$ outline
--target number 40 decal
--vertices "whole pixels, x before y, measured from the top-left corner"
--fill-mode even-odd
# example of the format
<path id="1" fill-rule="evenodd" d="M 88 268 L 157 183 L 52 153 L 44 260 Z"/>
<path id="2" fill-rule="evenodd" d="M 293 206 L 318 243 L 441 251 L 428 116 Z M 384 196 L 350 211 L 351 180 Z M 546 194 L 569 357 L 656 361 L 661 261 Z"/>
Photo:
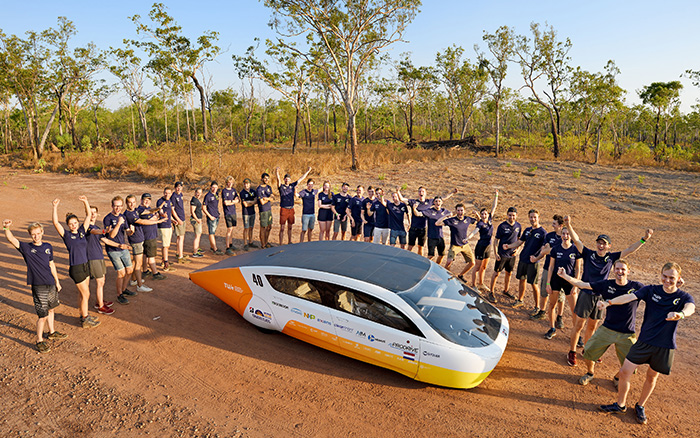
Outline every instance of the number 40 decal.
<path id="1" fill-rule="evenodd" d="M 262 278 L 258 275 L 254 274 L 252 274 L 253 283 L 259 287 L 263 287 L 263 282 Z"/>

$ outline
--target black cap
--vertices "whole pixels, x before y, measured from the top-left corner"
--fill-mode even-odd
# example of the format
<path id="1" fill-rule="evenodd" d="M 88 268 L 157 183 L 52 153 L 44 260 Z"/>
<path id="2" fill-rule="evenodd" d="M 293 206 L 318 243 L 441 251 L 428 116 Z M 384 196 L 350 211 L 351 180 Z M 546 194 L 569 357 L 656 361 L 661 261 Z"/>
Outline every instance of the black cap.
<path id="1" fill-rule="evenodd" d="M 174 184 L 174 188 L 181 187 L 184 185 L 182 181 L 179 181 Z"/>
<path id="2" fill-rule="evenodd" d="M 507 213 L 517 213 L 517 208 L 515 207 L 509 207 L 507 211 Z"/>
<path id="3" fill-rule="evenodd" d="M 611 240 L 609 236 L 606 234 L 602 234 L 597 237 L 596 241 L 602 240 L 609 244 L 611 244 Z"/>
<path id="4" fill-rule="evenodd" d="M 143 193 L 141 197 L 141 199 L 150 198 L 148 199 L 152 198 L 151 194 L 149 193 Z"/>

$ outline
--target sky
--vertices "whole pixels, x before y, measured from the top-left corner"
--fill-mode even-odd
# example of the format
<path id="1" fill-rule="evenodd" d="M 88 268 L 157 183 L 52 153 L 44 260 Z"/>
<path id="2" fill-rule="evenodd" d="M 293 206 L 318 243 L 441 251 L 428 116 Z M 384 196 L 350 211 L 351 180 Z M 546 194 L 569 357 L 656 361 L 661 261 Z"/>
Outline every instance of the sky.
<path id="1" fill-rule="evenodd" d="M 692 112 L 692 105 L 700 104 L 700 89 L 682 76 L 686 69 L 700 70 L 700 27 L 696 24 L 700 13 L 700 2 L 675 0 L 663 2 L 644 0 L 590 0 L 585 2 L 538 0 L 533 1 L 511 0 L 482 1 L 466 0 L 424 0 L 419 12 L 404 34 L 405 43 L 397 43 L 390 48 L 389 55 L 396 60 L 402 52 L 410 52 L 414 65 L 433 65 L 436 53 L 454 44 L 463 47 L 468 58 L 475 60 L 474 44 L 485 47 L 482 40 L 484 31 L 491 33 L 504 24 L 519 34 L 528 34 L 531 22 L 552 25 L 562 40 L 568 37 L 572 42 L 571 65 L 593 72 L 601 71 L 609 59 L 614 61 L 620 70 L 619 83 L 627 91 L 626 104 L 631 105 L 641 103 L 636 91 L 653 82 L 682 81 L 681 112 Z M 137 14 L 146 19 L 152 3 L 148 1 L 122 0 L 114 2 L 100 2 L 80 0 L 34 0 L 29 14 L 25 3 L 2 0 L 0 4 L 0 31 L 21 36 L 28 30 L 40 31 L 56 25 L 58 16 L 65 16 L 75 24 L 78 34 L 71 40 L 75 48 L 92 41 L 101 49 L 121 46 L 123 38 L 136 39 L 135 26 L 129 17 Z M 210 0 L 201 2 L 164 0 L 170 14 L 183 29 L 184 35 L 194 40 L 206 30 L 219 31 L 219 45 L 224 53 L 206 67 L 213 76 L 215 90 L 232 87 L 237 90 L 240 86 L 231 58 L 233 54 L 242 55 L 256 37 L 264 40 L 276 36 L 268 25 L 271 12 L 259 0 Z M 517 90 L 522 86 L 518 65 L 513 64 L 509 67 L 506 85 Z M 113 107 L 126 104 L 126 98 L 113 98 L 109 105 Z"/>

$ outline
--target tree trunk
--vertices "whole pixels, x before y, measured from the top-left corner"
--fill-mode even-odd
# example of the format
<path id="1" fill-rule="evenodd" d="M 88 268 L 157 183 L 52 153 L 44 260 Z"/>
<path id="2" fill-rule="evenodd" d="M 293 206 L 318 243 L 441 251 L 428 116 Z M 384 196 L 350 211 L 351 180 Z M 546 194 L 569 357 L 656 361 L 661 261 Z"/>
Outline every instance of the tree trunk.
<path id="1" fill-rule="evenodd" d="M 50 129 L 60 106 L 60 101 L 55 107 L 46 126 L 39 142 L 35 151 L 35 156 L 37 159 L 41 159 L 43 155 L 46 140 L 50 131 Z"/>
<path id="2" fill-rule="evenodd" d="M 95 148 L 97 149 L 99 146 L 100 136 L 100 132 L 97 114 L 98 110 L 99 109 L 96 105 L 93 109 L 95 127 L 96 129 L 96 135 Z"/>
<path id="3" fill-rule="evenodd" d="M 299 117 L 300 111 L 298 104 L 296 107 L 295 116 L 294 132 L 293 136 L 292 153 L 293 154 L 295 154 L 296 150 L 297 141 L 298 135 Z"/>
<path id="4" fill-rule="evenodd" d="M 333 112 L 333 122 L 334 142 L 334 146 L 337 147 L 338 138 L 337 129 L 337 125 L 336 110 L 334 105 Z"/>
<path id="5" fill-rule="evenodd" d="M 495 148 L 495 157 L 499 159 L 500 145 L 500 99 L 498 96 L 495 100 L 496 122 Z"/>
<path id="6" fill-rule="evenodd" d="M 191 77 L 199 93 L 200 97 L 200 102 L 202 119 L 203 133 L 203 139 L 205 142 L 208 141 L 208 132 L 206 116 L 206 111 L 205 92 L 203 86 L 199 82 L 194 74 L 192 74 Z"/>
<path id="7" fill-rule="evenodd" d="M 597 142 L 595 154 L 594 163 L 592 164 L 598 164 L 600 151 L 601 143 L 601 126 L 599 125 L 597 129 Z"/>
<path id="8" fill-rule="evenodd" d="M 177 130 L 176 141 L 179 143 L 181 135 L 180 122 L 179 103 L 179 101 L 180 100 L 176 99 L 176 120 Z"/>
<path id="9" fill-rule="evenodd" d="M 131 121 L 132 141 L 133 146 L 135 147 L 136 145 L 135 126 L 134 116 L 133 112 L 133 108 L 134 104 L 130 107 Z"/>
<path id="10" fill-rule="evenodd" d="M 83 147 L 81 143 L 79 141 L 77 137 L 76 126 L 76 122 L 77 115 L 70 115 L 68 116 L 69 128 L 71 132 L 72 141 L 73 145 L 78 147 L 79 151 L 83 152 Z"/>
<path id="11" fill-rule="evenodd" d="M 143 106 L 141 102 L 140 102 L 138 103 L 137 104 L 137 108 L 141 125 L 141 127 L 143 134 L 143 138 L 145 142 L 145 146 L 149 144 L 149 136 L 147 128 L 147 122 L 144 111 L 143 110 Z"/>
<path id="12" fill-rule="evenodd" d="M 357 150 L 358 142 L 357 138 L 356 121 L 356 112 L 350 105 L 346 104 L 347 124 L 347 137 L 350 142 L 351 156 L 351 170 L 359 170 L 360 167 L 358 162 L 357 155 Z"/>

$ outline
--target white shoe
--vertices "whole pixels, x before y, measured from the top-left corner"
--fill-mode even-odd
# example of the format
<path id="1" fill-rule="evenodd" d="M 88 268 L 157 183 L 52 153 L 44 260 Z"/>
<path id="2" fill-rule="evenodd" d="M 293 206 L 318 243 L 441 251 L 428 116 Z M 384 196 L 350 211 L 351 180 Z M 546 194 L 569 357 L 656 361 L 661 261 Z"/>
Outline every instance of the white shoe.
<path id="1" fill-rule="evenodd" d="M 136 286 L 138 284 L 137 280 L 131 280 L 130 282 L 130 286 Z"/>
<path id="2" fill-rule="evenodd" d="M 153 289 L 149 287 L 144 284 L 144 285 L 136 287 L 137 291 L 138 292 L 152 292 L 153 290 Z"/>

